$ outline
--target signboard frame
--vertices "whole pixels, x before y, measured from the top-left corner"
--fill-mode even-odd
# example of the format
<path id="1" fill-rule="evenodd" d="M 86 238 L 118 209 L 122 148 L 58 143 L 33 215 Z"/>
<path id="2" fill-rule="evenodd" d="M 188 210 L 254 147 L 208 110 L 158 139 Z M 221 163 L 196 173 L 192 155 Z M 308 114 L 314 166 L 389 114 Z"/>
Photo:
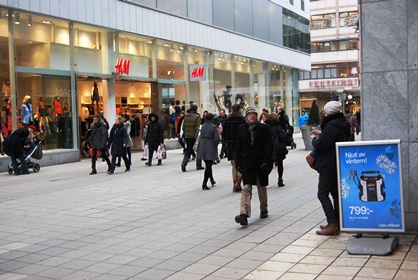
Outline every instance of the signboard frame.
<path id="1" fill-rule="evenodd" d="M 340 227 L 341 231 L 350 232 L 369 232 L 378 233 L 405 232 L 403 192 L 402 183 L 402 174 L 400 140 L 394 140 L 359 141 L 351 142 L 337 142 L 336 147 L 338 182 L 339 205 L 340 215 Z M 389 183 L 390 188 L 386 187 Z"/>

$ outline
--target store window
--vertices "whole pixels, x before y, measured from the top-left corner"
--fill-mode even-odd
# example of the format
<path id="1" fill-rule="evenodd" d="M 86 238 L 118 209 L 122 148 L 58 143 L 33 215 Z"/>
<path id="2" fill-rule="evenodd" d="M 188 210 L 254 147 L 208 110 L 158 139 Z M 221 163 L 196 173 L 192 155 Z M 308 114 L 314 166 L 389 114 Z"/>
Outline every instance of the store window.
<path id="1" fill-rule="evenodd" d="M 152 73 L 151 68 L 152 70 L 152 61 L 151 59 L 152 55 L 153 41 L 150 39 L 145 37 L 128 35 L 129 34 L 120 34 L 119 39 L 119 55 L 116 59 L 123 59 L 129 61 L 129 76 L 145 78 L 149 78 Z"/>
<path id="2" fill-rule="evenodd" d="M 14 12 L 15 21 L 19 20 L 19 24 L 15 24 L 14 28 L 15 35 L 16 57 L 16 65 L 21 66 L 35 68 L 42 68 L 60 70 L 70 70 L 69 43 L 69 31 L 67 22 L 55 19 L 50 19 L 42 17 Z"/>
<path id="3" fill-rule="evenodd" d="M 23 112 L 22 108 L 26 96 L 31 97 L 29 102 L 32 106 L 32 113 L 34 124 L 38 131 L 42 133 L 44 138 L 43 147 L 44 150 L 60 149 L 73 149 L 73 137 L 72 116 L 71 99 L 70 78 L 61 76 L 52 76 L 22 73 L 17 73 L 17 100 L 19 113 Z"/>
<path id="4" fill-rule="evenodd" d="M 100 45 L 102 33 L 100 32 L 107 32 L 103 30 L 89 26 L 78 24 L 74 24 L 75 38 L 75 45 L 76 55 L 77 71 L 82 72 L 102 73 L 101 64 L 102 59 L 101 56 L 101 50 Z"/>

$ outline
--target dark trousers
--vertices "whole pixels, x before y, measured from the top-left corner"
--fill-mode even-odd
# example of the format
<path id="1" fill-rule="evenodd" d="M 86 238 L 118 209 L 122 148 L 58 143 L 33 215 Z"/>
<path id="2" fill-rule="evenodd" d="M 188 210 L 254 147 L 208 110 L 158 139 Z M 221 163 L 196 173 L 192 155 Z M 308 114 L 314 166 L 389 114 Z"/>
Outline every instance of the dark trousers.
<path id="1" fill-rule="evenodd" d="M 185 148 L 185 142 L 183 138 L 178 137 L 178 142 L 181 146 L 184 150 Z"/>
<path id="2" fill-rule="evenodd" d="M 13 170 L 15 174 L 15 175 L 19 175 L 19 165 L 17 161 L 17 158 L 19 158 L 21 165 L 22 173 L 25 174 L 29 174 L 29 171 L 28 166 L 26 160 L 23 156 L 21 157 L 17 157 L 13 154 L 12 153 L 11 158 Z"/>
<path id="3" fill-rule="evenodd" d="M 213 162 L 213 160 L 204 160 L 205 164 L 204 178 L 203 183 L 205 186 L 210 178 L 211 182 L 214 181 L 213 176 L 212 168 Z"/>
<path id="4" fill-rule="evenodd" d="M 338 180 L 337 175 L 325 175 L 319 174 L 318 192 L 317 196 L 321 204 L 327 220 L 328 224 L 337 222 L 339 219 L 339 209 L 338 186 Z M 331 193 L 333 204 L 329 196 Z"/>
<path id="5" fill-rule="evenodd" d="M 108 166 L 108 169 L 110 169 L 111 165 L 111 163 L 108 157 L 106 151 L 107 153 L 106 149 L 99 149 L 93 148 L 92 157 L 92 169 L 95 169 L 96 167 L 96 163 L 97 159 L 96 154 L 97 156 L 97 151 L 100 151 L 101 156 L 100 157 L 105 160 Z"/>
<path id="6" fill-rule="evenodd" d="M 222 139 L 221 146 L 221 150 L 220 154 L 223 158 L 223 156 L 227 156 L 227 150 L 226 143 L 224 139 Z"/>
<path id="7" fill-rule="evenodd" d="M 159 145 L 152 145 L 148 144 L 149 155 L 148 156 L 148 163 L 152 163 L 152 160 L 154 152 L 157 152 L 158 148 Z"/>
<path id="8" fill-rule="evenodd" d="M 126 152 L 129 163 L 131 164 L 131 147 L 126 147 L 125 150 L 126 148 Z M 121 163 L 121 158 L 119 155 L 117 163 L 119 166 Z"/>
<path id="9" fill-rule="evenodd" d="M 114 172 L 116 164 L 116 163 L 118 156 L 116 155 L 112 155 L 111 165 L 110 170 L 112 172 Z M 130 170 L 130 163 L 127 157 L 126 158 L 126 154 L 122 156 L 121 156 L 124 162 L 126 169 Z"/>
<path id="10" fill-rule="evenodd" d="M 281 179 L 282 179 L 284 170 L 283 161 L 283 159 L 279 159 L 278 161 L 277 159 L 277 164 L 278 178 Z"/>
<path id="11" fill-rule="evenodd" d="M 185 138 L 185 153 L 183 157 L 182 166 L 187 166 L 188 161 L 190 158 L 193 153 L 194 155 L 193 147 L 195 143 L 196 139 L 194 138 Z"/>

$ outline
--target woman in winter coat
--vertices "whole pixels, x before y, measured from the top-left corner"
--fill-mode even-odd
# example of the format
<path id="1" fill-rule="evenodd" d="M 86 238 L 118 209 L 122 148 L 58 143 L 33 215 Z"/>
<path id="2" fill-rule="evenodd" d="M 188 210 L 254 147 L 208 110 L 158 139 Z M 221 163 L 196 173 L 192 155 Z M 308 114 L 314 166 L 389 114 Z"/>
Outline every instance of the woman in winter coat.
<path id="1" fill-rule="evenodd" d="M 96 166 L 97 156 L 97 152 L 99 151 L 101 156 L 106 162 L 108 166 L 108 171 L 112 170 L 111 169 L 111 164 L 109 159 L 107 155 L 107 144 L 108 138 L 107 127 L 100 115 L 94 115 L 93 120 L 93 124 L 92 122 L 91 126 L 90 147 L 92 148 L 92 170 L 90 174 L 91 175 L 97 174 Z"/>
<path id="2" fill-rule="evenodd" d="M 208 113 L 205 118 L 205 123 L 201 126 L 199 142 L 198 141 L 197 158 L 205 161 L 205 168 L 204 177 L 202 185 L 202 190 L 211 190 L 207 185 L 207 181 L 210 179 L 212 186 L 216 184 L 213 178 L 212 166 L 214 161 L 218 160 L 218 149 L 217 149 L 220 139 L 220 137 L 217 126 L 213 123 L 214 119 L 214 114 Z"/>
<path id="3" fill-rule="evenodd" d="M 269 127 L 270 133 L 272 139 L 273 149 L 272 161 L 277 162 L 278 178 L 278 187 L 282 187 L 285 186 L 283 182 L 283 172 L 284 170 L 283 161 L 286 157 L 288 151 L 286 147 L 286 136 L 280 124 L 278 115 L 272 112 L 264 123 Z"/>
<path id="4" fill-rule="evenodd" d="M 154 150 L 155 152 L 159 149 L 158 148 L 159 145 L 164 143 L 164 133 L 162 125 L 159 121 L 159 118 L 157 114 L 153 112 L 148 117 L 148 121 L 149 119 L 147 133 L 145 140 L 145 144 L 148 144 L 149 153 L 148 157 L 148 161 L 144 165 L 150 166 L 152 165 L 152 161 Z M 157 165 L 161 165 L 163 160 L 159 159 Z"/>
<path id="5" fill-rule="evenodd" d="M 109 169 L 108 174 L 113 174 L 115 169 L 117 157 L 121 156 L 124 161 L 126 167 L 125 172 L 129 172 L 131 165 L 126 156 L 126 147 L 129 141 L 129 137 L 126 129 L 124 126 L 123 117 L 119 116 L 115 119 L 115 123 L 111 130 L 109 139 L 108 148 L 111 148 L 111 152 L 112 158 L 110 170 Z"/>
<path id="6" fill-rule="evenodd" d="M 132 126 L 130 120 L 130 116 L 126 114 L 123 114 L 122 116 L 124 123 L 124 125 L 127 131 L 129 138 L 128 144 L 126 146 L 126 151 L 128 160 L 130 164 L 132 164 L 131 159 L 131 148 L 133 145 L 133 143 L 131 137 L 130 138 L 131 128 Z M 121 157 L 118 157 L 118 161 L 116 165 L 116 166 L 120 167 L 121 165 Z"/>

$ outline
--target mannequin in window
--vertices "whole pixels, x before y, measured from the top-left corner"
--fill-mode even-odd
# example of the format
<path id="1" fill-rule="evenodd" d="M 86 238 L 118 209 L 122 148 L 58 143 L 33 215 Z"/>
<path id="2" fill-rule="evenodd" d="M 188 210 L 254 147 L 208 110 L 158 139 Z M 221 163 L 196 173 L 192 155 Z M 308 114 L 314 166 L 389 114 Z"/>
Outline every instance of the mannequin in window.
<path id="1" fill-rule="evenodd" d="M 29 95 L 26 95 L 23 100 L 21 108 L 21 117 L 20 121 L 23 127 L 28 128 L 29 125 L 33 123 L 33 120 L 31 98 Z"/>
<path id="2" fill-rule="evenodd" d="M 44 98 L 42 95 L 39 99 L 38 105 L 37 106 L 38 110 L 39 122 L 39 129 L 41 133 L 47 134 L 51 134 L 50 128 L 49 127 L 49 123 L 48 119 L 45 105 Z"/>
<path id="3" fill-rule="evenodd" d="M 57 95 L 54 100 L 53 103 L 54 114 L 57 118 L 56 119 L 57 127 L 57 131 L 58 133 L 62 132 L 63 127 L 62 122 L 62 117 L 61 119 L 63 112 L 62 105 L 60 100 L 60 96 Z"/>
<path id="4" fill-rule="evenodd" d="M 92 102 L 91 104 L 93 105 L 96 101 L 95 113 L 98 113 L 99 107 L 98 103 L 100 98 L 99 95 L 99 91 L 97 85 L 96 81 L 95 83 L 94 81 L 94 86 L 93 86 L 91 98 Z"/>
<path id="5" fill-rule="evenodd" d="M 9 99 L 11 97 L 10 92 L 10 82 L 7 78 L 7 80 L 4 80 L 2 88 L 2 94 L 4 99 Z"/>

